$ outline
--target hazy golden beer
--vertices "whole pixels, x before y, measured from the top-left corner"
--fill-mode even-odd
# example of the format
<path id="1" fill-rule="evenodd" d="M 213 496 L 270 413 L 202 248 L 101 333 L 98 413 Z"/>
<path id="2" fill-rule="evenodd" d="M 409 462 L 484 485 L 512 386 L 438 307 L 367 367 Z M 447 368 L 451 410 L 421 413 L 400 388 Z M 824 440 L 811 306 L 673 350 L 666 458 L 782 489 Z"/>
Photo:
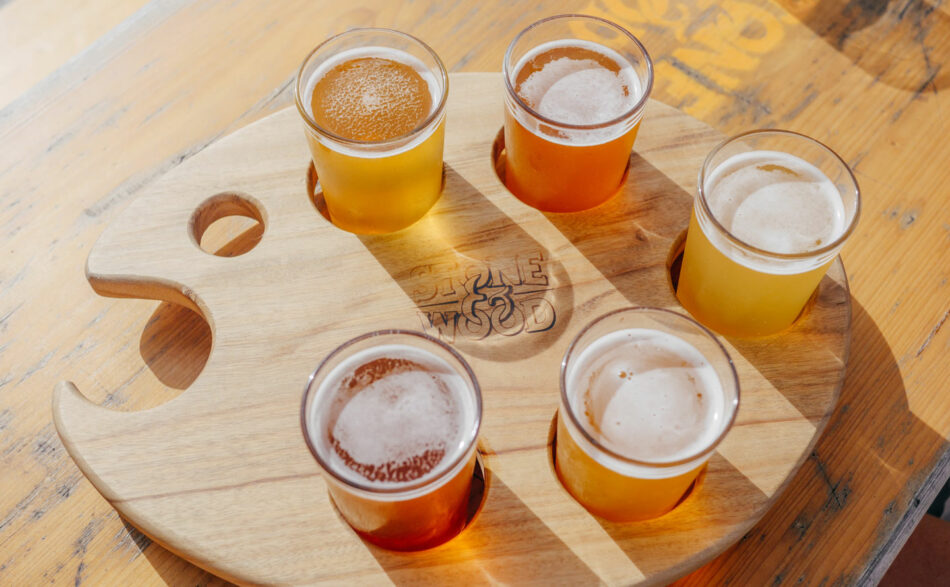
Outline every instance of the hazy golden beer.
<path id="1" fill-rule="evenodd" d="M 625 178 L 630 155 L 653 79 L 652 63 L 642 44 L 626 30 L 603 19 L 577 15 L 563 15 L 542 20 L 522 31 L 509 45 L 504 62 L 506 90 L 505 141 L 506 154 L 505 179 L 507 186 L 522 201 L 543 211 L 568 212 L 591 208 L 607 200 L 617 192 Z"/>
<path id="2" fill-rule="evenodd" d="M 406 331 L 381 331 L 364 335 L 341 345 L 324 360 L 311 377 L 304 399 L 302 416 L 305 440 L 324 472 L 330 495 L 343 518 L 366 540 L 393 550 L 419 550 L 439 545 L 459 533 L 465 525 L 476 457 L 475 446 L 481 415 L 481 398 L 477 380 L 462 357 L 445 344 L 423 334 Z"/>
<path id="3" fill-rule="evenodd" d="M 847 165 L 834 152 L 811 138 L 785 131 L 755 131 L 732 138 L 715 148 L 703 164 L 689 228 L 677 292 L 680 302 L 695 318 L 719 333 L 736 336 L 759 336 L 778 332 L 793 324 L 856 225 L 860 208 L 860 196 L 856 180 Z"/>
<path id="4" fill-rule="evenodd" d="M 728 354 L 712 333 L 684 315 L 657 308 L 630 308 L 612 312 L 592 322 L 574 339 L 563 360 L 561 371 L 561 404 L 558 416 L 556 448 L 556 470 L 565 488 L 592 513 L 611 521 L 635 521 L 660 516 L 672 510 L 688 492 L 707 461 L 734 421 L 739 401 L 739 387 L 736 373 Z"/>
<path id="5" fill-rule="evenodd" d="M 355 29 L 329 39 L 314 50 L 301 66 L 296 85 L 296 105 L 304 121 L 309 146 L 328 212 L 334 224 L 354 233 L 387 233 L 407 227 L 423 216 L 439 198 L 442 184 L 442 161 L 444 138 L 444 110 L 448 89 L 448 78 L 441 60 L 426 44 L 404 33 L 382 29 Z"/>

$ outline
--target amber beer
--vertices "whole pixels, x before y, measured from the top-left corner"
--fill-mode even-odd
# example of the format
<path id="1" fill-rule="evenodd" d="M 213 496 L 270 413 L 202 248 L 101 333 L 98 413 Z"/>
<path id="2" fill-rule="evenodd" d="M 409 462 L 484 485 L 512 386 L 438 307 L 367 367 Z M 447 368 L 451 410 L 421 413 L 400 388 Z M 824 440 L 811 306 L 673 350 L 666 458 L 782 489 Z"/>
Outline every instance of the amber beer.
<path id="1" fill-rule="evenodd" d="M 506 152 L 505 181 L 510 190 L 525 203 L 547 212 L 572 212 L 591 208 L 607 200 L 617 192 L 625 180 L 630 155 L 653 80 L 652 62 L 644 47 L 635 37 L 621 27 L 600 18 L 565 14 L 539 21 L 521 32 L 508 47 L 504 62 L 506 101 L 504 134 Z"/>
<path id="2" fill-rule="evenodd" d="M 805 136 L 785 131 L 752 131 L 727 140 L 712 151 L 702 167 L 687 238 L 677 292 L 680 302 L 696 319 L 721 334 L 745 337 L 768 335 L 784 330 L 797 319 L 833 260 L 857 224 L 860 207 L 860 196 L 856 180 L 845 162 L 826 146 Z"/>
<path id="3" fill-rule="evenodd" d="M 556 438 L 556 470 L 565 488 L 589 511 L 607 520 L 623 522 L 653 518 L 669 512 L 685 497 L 735 419 L 739 400 L 739 384 L 729 355 L 713 334 L 688 317 L 664 309 L 648 308 L 629 308 L 608 313 L 587 326 L 570 345 L 561 366 L 561 399 Z"/>
<path id="4" fill-rule="evenodd" d="M 422 217 L 439 198 L 442 184 L 442 159 L 444 139 L 444 111 L 448 88 L 448 77 L 440 58 L 424 43 L 404 33 L 383 29 L 355 29 L 329 39 L 316 48 L 301 66 L 296 85 L 296 105 L 303 119 L 314 166 L 330 218 L 335 225 L 354 233 L 388 233 L 407 227 Z"/>
<path id="5" fill-rule="evenodd" d="M 302 418 L 306 442 L 323 470 L 332 500 L 348 524 L 367 541 L 392 550 L 421 550 L 441 544 L 459 533 L 465 525 L 475 463 L 475 445 L 481 417 L 481 398 L 477 380 L 464 359 L 448 346 L 424 334 L 407 331 L 381 331 L 364 335 L 341 345 L 324 360 L 311 377 L 305 394 Z"/>

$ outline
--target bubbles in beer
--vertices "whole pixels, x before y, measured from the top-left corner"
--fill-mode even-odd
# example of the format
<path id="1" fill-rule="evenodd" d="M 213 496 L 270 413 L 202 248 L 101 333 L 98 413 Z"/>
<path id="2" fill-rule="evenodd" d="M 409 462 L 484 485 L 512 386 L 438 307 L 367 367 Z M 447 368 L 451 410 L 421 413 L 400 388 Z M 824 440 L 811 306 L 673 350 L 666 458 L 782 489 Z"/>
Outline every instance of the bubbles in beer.
<path id="1" fill-rule="evenodd" d="M 314 84 L 311 99 L 311 111 L 315 121 L 322 127 L 344 138 L 363 141 L 381 141 L 405 135 L 420 125 L 432 111 L 432 96 L 429 83 L 420 72 L 425 68 L 409 65 L 410 56 L 390 50 L 379 55 L 352 57 L 329 68 Z"/>
<path id="2" fill-rule="evenodd" d="M 716 436 L 724 405 L 722 390 L 715 372 L 703 355 L 688 343 L 670 334 L 650 329 L 628 329 L 607 334 L 593 343 L 581 354 L 568 376 L 575 406 L 583 416 L 582 423 L 587 430 L 613 451 L 630 458 L 653 461 L 683 458 L 698 451 Z"/>
<path id="3" fill-rule="evenodd" d="M 403 483 L 416 480 L 432 472 L 446 459 L 451 459 L 459 444 L 465 409 L 459 394 L 465 382 L 437 357 L 410 347 L 390 346 L 370 349 L 354 356 L 340 366 L 326 384 L 336 388 L 336 398 L 331 406 L 328 441 L 332 449 L 332 458 L 347 471 L 365 480 L 381 484 Z"/>
<path id="4" fill-rule="evenodd" d="M 845 211 L 837 188 L 820 170 L 800 158 L 784 153 L 769 151 L 755 151 L 732 156 L 715 169 L 706 184 L 706 197 L 714 216 L 728 231 L 741 240 L 758 248 L 777 253 L 802 253 L 820 248 L 834 241 L 844 231 Z"/>
<path id="5" fill-rule="evenodd" d="M 591 42 L 571 40 L 544 44 L 534 49 L 523 58 L 516 68 L 515 93 L 541 115 L 562 123 L 578 125 L 598 124 L 612 120 L 631 110 L 639 100 L 641 93 L 639 81 L 631 65 L 615 52 L 601 45 Z"/>

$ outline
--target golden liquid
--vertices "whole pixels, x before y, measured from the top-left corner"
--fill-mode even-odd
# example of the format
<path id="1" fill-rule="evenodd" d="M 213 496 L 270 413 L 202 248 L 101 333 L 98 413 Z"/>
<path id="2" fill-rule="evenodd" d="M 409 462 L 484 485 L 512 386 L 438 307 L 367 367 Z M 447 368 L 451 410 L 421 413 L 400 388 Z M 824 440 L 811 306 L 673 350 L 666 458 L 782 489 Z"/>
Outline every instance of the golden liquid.
<path id="1" fill-rule="evenodd" d="M 476 459 L 474 452 L 468 463 L 451 479 L 441 486 L 427 494 L 407 500 L 395 501 L 385 501 L 357 495 L 330 481 L 329 488 L 332 499 L 348 523 L 367 541 L 392 550 L 420 550 L 433 547 L 448 541 L 464 528 Z"/>
<path id="2" fill-rule="evenodd" d="M 589 209 L 607 200 L 619 190 L 625 178 L 630 155 L 639 127 L 639 122 L 631 129 L 620 136 L 603 143 L 592 145 L 571 145 L 549 140 L 525 128 L 506 108 L 505 133 L 506 157 L 506 186 L 522 201 L 542 211 L 567 212 Z M 520 91 L 521 84 L 533 73 L 543 68 L 546 63 L 559 58 L 594 61 L 603 68 L 615 73 L 620 72 L 620 65 L 605 55 L 585 48 L 567 45 L 542 52 L 530 60 L 518 71 L 515 81 L 515 91 L 529 106 L 538 107 Z M 551 133 L 557 137 L 557 132 L 551 129 Z M 541 125 L 542 133 L 546 127 Z"/>
<path id="3" fill-rule="evenodd" d="M 760 272 L 735 262 L 717 249 L 709 240 L 701 229 L 693 211 L 688 231 L 677 293 L 680 302 L 696 319 L 720 334 L 739 337 L 760 336 L 778 332 L 788 327 L 795 321 L 821 280 L 831 262 L 807 272 L 796 274 L 775 274 Z"/>
<path id="4" fill-rule="evenodd" d="M 312 130 L 308 132 L 308 142 L 329 214 L 334 224 L 350 232 L 369 234 L 391 232 L 407 227 L 423 216 L 440 196 L 442 181 L 442 158 L 444 139 L 444 119 L 437 122 L 429 135 L 413 148 L 392 155 L 372 156 L 376 153 L 359 145 L 350 145 L 345 150 L 332 147 Z M 321 127 L 346 139 L 376 142 L 399 138 L 417 129 L 431 112 L 432 96 L 427 83 L 415 69 L 408 65 L 386 58 L 368 57 L 345 61 L 331 69 L 316 83 L 309 101 L 314 119 Z"/>
<path id="5" fill-rule="evenodd" d="M 680 502 L 704 467 L 705 463 L 686 473 L 663 479 L 651 479 L 631 477 L 616 472 L 595 461 L 575 442 L 564 422 L 564 416 L 559 413 L 557 430 L 556 469 L 562 483 L 575 499 L 591 512 L 605 519 L 618 522 L 642 520 L 657 517 L 669 512 Z"/>

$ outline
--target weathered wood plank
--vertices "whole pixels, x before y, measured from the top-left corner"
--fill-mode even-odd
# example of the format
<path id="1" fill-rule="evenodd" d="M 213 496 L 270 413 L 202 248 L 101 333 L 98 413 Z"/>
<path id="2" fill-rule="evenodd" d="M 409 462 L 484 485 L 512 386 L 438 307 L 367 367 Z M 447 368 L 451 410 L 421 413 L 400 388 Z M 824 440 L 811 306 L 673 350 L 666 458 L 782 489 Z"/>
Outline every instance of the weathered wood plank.
<path id="1" fill-rule="evenodd" d="M 83 3 L 81 7 L 66 6 L 55 0 L 13 0 L 0 3 L 0 109 L 5 106 L 65 63 L 79 54 L 97 39 L 118 25 L 145 4 L 145 0 L 95 0 Z"/>

